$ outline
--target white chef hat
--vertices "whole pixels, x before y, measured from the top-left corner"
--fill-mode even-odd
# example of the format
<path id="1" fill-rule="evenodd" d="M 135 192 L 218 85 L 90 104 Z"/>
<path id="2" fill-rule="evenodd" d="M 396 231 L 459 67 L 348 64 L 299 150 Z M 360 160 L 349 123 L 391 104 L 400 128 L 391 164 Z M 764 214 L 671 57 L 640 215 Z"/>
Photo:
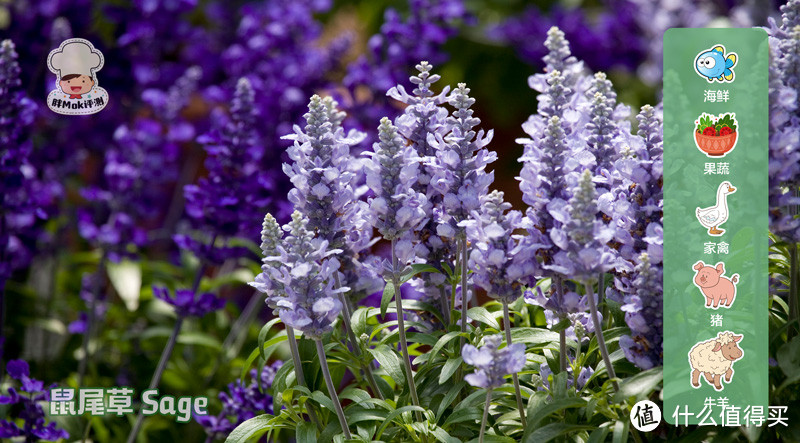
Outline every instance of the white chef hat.
<path id="1" fill-rule="evenodd" d="M 92 76 L 94 71 L 100 70 L 102 68 L 104 61 L 102 54 L 97 50 L 93 46 L 88 40 L 74 38 L 64 41 L 58 49 L 51 51 L 48 58 L 48 65 L 51 71 L 60 77 L 72 74 Z"/>

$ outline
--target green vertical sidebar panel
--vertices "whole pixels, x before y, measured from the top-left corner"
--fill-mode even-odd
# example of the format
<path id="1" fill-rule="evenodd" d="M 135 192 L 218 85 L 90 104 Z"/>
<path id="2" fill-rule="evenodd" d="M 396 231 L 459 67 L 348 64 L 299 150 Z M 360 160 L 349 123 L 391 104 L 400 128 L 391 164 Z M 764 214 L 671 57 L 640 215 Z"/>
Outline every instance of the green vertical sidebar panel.
<path id="1" fill-rule="evenodd" d="M 768 398 L 768 46 L 766 33 L 760 29 L 670 29 L 664 35 L 664 87 L 663 94 L 664 130 L 664 392 L 664 418 L 671 424 L 707 424 L 726 425 L 725 408 L 738 408 L 742 418 L 752 406 L 767 408 Z"/>

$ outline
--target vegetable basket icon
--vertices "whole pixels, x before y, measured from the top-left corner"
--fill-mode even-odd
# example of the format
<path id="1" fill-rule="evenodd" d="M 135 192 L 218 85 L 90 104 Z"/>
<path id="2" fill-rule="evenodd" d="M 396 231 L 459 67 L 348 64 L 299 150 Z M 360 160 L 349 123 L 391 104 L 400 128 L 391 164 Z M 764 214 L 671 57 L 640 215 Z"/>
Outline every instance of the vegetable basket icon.
<path id="1" fill-rule="evenodd" d="M 734 149 L 738 138 L 738 123 L 735 118 L 735 113 L 727 113 L 716 116 L 703 113 L 696 122 L 696 127 L 694 133 L 695 142 L 698 149 L 704 153 L 709 157 L 722 157 Z"/>

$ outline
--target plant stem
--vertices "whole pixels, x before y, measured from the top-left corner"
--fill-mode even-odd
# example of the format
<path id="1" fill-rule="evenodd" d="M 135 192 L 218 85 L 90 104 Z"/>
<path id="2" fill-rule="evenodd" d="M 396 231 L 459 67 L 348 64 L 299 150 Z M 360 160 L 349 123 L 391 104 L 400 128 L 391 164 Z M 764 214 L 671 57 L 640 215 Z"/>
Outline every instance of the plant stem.
<path id="1" fill-rule="evenodd" d="M 466 333 L 468 302 L 468 296 L 469 290 L 467 282 L 468 278 L 467 277 L 468 268 L 467 259 L 467 242 L 466 235 L 464 235 L 460 242 L 461 244 L 461 303 L 461 334 Z M 465 338 L 462 334 L 460 338 L 460 345 L 459 349 L 463 349 Z"/>
<path id="2" fill-rule="evenodd" d="M 218 354 L 214 367 L 206 378 L 204 384 L 206 386 L 210 383 L 224 361 L 228 361 L 231 357 L 237 355 L 240 349 L 241 345 L 239 338 L 242 331 L 246 329 L 257 315 L 259 307 L 263 306 L 262 297 L 254 295 L 250 299 L 240 315 L 236 320 L 231 328 L 224 341 L 221 348 L 223 351 Z"/>
<path id="3" fill-rule="evenodd" d="M 291 352 L 295 370 L 296 381 L 299 386 L 307 387 L 304 376 L 304 373 L 300 357 L 298 344 L 294 332 L 294 330 L 291 326 L 285 325 Z M 307 401 L 306 406 L 307 412 L 312 422 L 316 425 L 319 430 L 323 429 L 317 417 L 315 412 L 309 403 Z"/>
<path id="4" fill-rule="evenodd" d="M 396 239 L 392 239 L 391 244 L 392 264 L 393 268 L 392 277 L 392 281 L 395 291 L 395 304 L 397 313 L 399 338 L 406 375 L 407 382 L 412 399 L 413 404 L 419 407 L 420 403 L 417 394 L 414 382 L 412 369 L 408 349 L 405 331 L 404 318 L 404 311 L 402 305 L 402 299 L 398 276 L 398 266 L 397 257 L 395 249 L 396 245 Z M 417 410 L 415 414 L 417 421 L 422 421 L 422 417 L 421 412 Z"/>
<path id="5" fill-rule="evenodd" d="M 361 357 L 361 349 L 352 329 L 351 322 L 352 312 L 350 309 L 346 294 L 340 292 L 339 297 L 344 309 L 342 313 L 344 327 L 346 331 L 350 344 L 356 356 Z M 384 398 L 382 393 L 379 389 L 376 382 L 370 365 L 366 365 L 360 362 L 361 369 L 365 378 L 376 396 L 383 401 Z M 334 281 L 336 289 L 342 288 L 338 271 L 334 273 Z"/>
<path id="6" fill-rule="evenodd" d="M 148 390 L 155 389 L 158 385 L 171 355 L 173 351 L 183 323 L 184 317 L 178 314 L 173 331 L 163 351 L 156 369 L 151 380 Z M 140 408 L 134 427 L 132 428 L 126 443 L 134 443 L 144 419 L 143 410 Z M 199 267 L 195 276 L 191 290 L 193 294 L 196 293 L 206 269 L 207 265 L 203 262 Z M 209 242 L 212 247 L 216 239 L 216 233 Z"/>
<path id="7" fill-rule="evenodd" d="M 587 281 L 584 282 L 589 302 L 591 315 L 599 347 L 608 375 L 612 382 L 615 392 L 619 391 L 619 386 L 616 380 L 616 375 L 613 367 L 611 363 L 607 347 L 603 336 L 602 325 L 599 320 L 596 303 L 594 299 L 594 295 L 591 283 Z"/>
<path id="8" fill-rule="evenodd" d="M 598 302 L 602 304 L 602 314 L 606 324 L 606 328 L 610 328 L 612 325 L 612 319 L 610 313 L 610 308 L 606 296 L 605 286 L 605 282 L 606 272 L 599 273 L 598 296 Z"/>
<path id="9" fill-rule="evenodd" d="M 513 373 L 512 377 L 515 390 L 517 405 L 520 414 L 521 424 L 524 429 L 526 426 L 526 421 L 520 387 L 517 373 Z M 503 301 L 504 319 L 504 326 L 507 343 L 509 347 L 512 343 L 509 309 L 507 301 Z"/>
<path id="10" fill-rule="evenodd" d="M 83 386 L 83 381 L 88 364 L 89 356 L 89 342 L 93 334 L 94 327 L 96 322 L 95 315 L 97 298 L 99 297 L 101 283 L 100 282 L 101 275 L 105 272 L 106 262 L 107 257 L 105 251 L 103 251 L 94 276 L 91 298 L 89 302 L 88 309 L 86 327 L 82 340 L 82 354 L 78 370 L 78 387 Z"/>
<path id="11" fill-rule="evenodd" d="M 321 339 L 318 338 L 314 340 L 315 342 L 321 368 L 333 405 L 346 439 L 351 439 L 351 434 L 335 388 L 331 377 L 323 345 Z"/>
<path id="12" fill-rule="evenodd" d="M 151 380 L 148 390 L 155 389 L 158 385 L 165 369 L 168 361 L 172 353 L 181 329 L 184 318 L 179 315 L 177 319 L 172 333 L 163 351 L 156 370 Z M 135 424 L 130 433 L 127 440 L 127 443 L 132 443 L 135 441 L 144 419 L 143 410 L 140 409 Z"/>
<path id="13" fill-rule="evenodd" d="M 487 421 L 491 398 L 492 390 L 490 387 L 487 391 L 485 406 L 482 419 L 479 437 L 479 443 L 483 443 L 484 439 L 484 434 Z"/>
<path id="14" fill-rule="evenodd" d="M 567 367 L 566 337 L 566 332 L 564 328 L 559 331 L 559 365 L 561 372 L 566 371 Z M 553 276 L 553 281 L 556 286 L 555 288 L 557 298 L 560 304 L 563 298 L 563 284 L 560 276 Z"/>
<path id="15" fill-rule="evenodd" d="M 450 313 L 451 315 L 450 309 L 449 302 L 444 286 L 439 286 L 440 298 L 441 307 L 444 321 L 445 325 L 445 330 L 447 330 L 447 327 L 450 323 L 451 319 Z"/>

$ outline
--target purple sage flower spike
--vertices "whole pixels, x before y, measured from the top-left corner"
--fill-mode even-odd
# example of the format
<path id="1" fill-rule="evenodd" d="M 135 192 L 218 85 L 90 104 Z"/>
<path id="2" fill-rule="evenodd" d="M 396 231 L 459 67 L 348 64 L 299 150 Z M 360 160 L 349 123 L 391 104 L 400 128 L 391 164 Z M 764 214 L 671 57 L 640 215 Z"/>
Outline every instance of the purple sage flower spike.
<path id="1" fill-rule="evenodd" d="M 425 60 L 416 65 L 418 74 L 410 77 L 410 83 L 416 86 L 410 95 L 400 83 L 388 91 L 387 95 L 408 105 L 403 113 L 395 119 L 398 132 L 407 140 L 412 151 L 409 160 L 418 163 L 416 179 L 412 184 L 412 189 L 426 197 L 427 203 L 422 210 L 427 214 L 432 214 L 442 209 L 442 195 L 432 187 L 431 180 L 435 173 L 436 138 L 449 133 L 448 110 L 442 105 L 447 102 L 450 87 L 446 86 L 437 94 L 432 90 L 433 84 L 440 80 L 440 76 L 431 73 L 433 66 Z M 413 243 L 416 262 L 428 264 L 437 268 L 441 273 L 424 273 L 410 282 L 417 291 L 423 294 L 426 300 L 434 305 L 440 304 L 445 323 L 449 325 L 451 311 L 443 263 L 454 268 L 456 241 L 438 235 L 436 231 L 437 222 L 435 217 L 427 217 L 427 221 L 420 227 L 413 231 Z"/>
<path id="2" fill-rule="evenodd" d="M 278 270 L 282 266 L 279 249 L 283 236 L 282 230 L 276 219 L 269 212 L 265 217 L 262 225 L 261 242 L 260 246 L 263 256 L 262 272 L 255 277 L 255 281 L 248 283 L 266 296 L 266 304 L 272 309 L 274 315 L 279 315 L 279 303 L 286 293 L 282 283 L 271 276 L 271 270 Z M 307 388 L 294 329 L 290 326 L 286 325 L 286 331 L 294 366 L 297 384 Z M 311 420 L 317 427 L 321 427 L 320 423 L 313 408 L 310 404 L 306 404 L 306 410 Z"/>
<path id="3" fill-rule="evenodd" d="M 634 271 L 632 282 L 637 291 L 625 295 L 625 304 L 621 307 L 625 314 L 625 320 L 631 330 L 631 335 L 625 335 L 620 338 L 619 343 L 627 359 L 644 370 L 663 364 L 663 311 L 663 268 L 659 265 L 651 262 L 648 253 L 644 252 L 638 257 L 638 263 Z"/>
<path id="4" fill-rule="evenodd" d="M 487 194 L 489 185 L 494 181 L 494 174 L 485 172 L 486 166 L 497 158 L 497 154 L 484 148 L 493 138 L 493 129 L 485 134 L 482 129 L 477 133 L 473 130 L 481 121 L 473 115 L 471 107 L 476 100 L 468 95 L 470 91 L 463 82 L 450 95 L 449 102 L 455 109 L 447 121 L 450 126 L 450 133 L 443 137 L 437 136 L 435 173 L 431 180 L 433 188 L 442 195 L 442 206 L 437 215 L 438 219 L 437 234 L 443 237 L 457 239 L 460 244 L 461 286 L 462 293 L 461 314 L 461 331 L 466 332 L 467 313 L 469 304 L 468 269 L 468 247 L 464 222 L 468 221 L 472 212 L 479 209 L 481 198 Z M 461 337 L 462 345 L 465 337 Z"/>
<path id="5" fill-rule="evenodd" d="M 282 285 L 286 295 L 280 298 L 276 303 L 280 317 L 284 323 L 300 331 L 309 338 L 321 338 L 323 334 L 331 330 L 334 322 L 343 308 L 337 294 L 349 290 L 345 287 L 334 289 L 333 274 L 338 268 L 338 260 L 332 257 L 340 251 L 328 248 L 328 242 L 316 236 L 308 227 L 308 220 L 297 210 L 292 214 L 292 221 L 282 228 L 289 233 L 278 248 L 279 254 L 266 258 L 271 261 L 278 261 L 281 265 L 276 268 L 269 268 L 270 277 Z"/>
<path id="6" fill-rule="evenodd" d="M 484 344 L 480 349 L 466 343 L 462 349 L 462 355 L 464 362 L 475 367 L 476 371 L 465 376 L 465 380 L 474 387 L 490 389 L 501 387 L 505 382 L 504 376 L 518 372 L 526 365 L 525 344 L 517 343 L 499 349 L 503 341 L 500 334 L 484 337 Z"/>
<path id="7" fill-rule="evenodd" d="M 773 22 L 769 32 L 770 36 L 769 111 L 769 181 L 770 231 L 790 243 L 797 243 L 800 239 L 800 219 L 797 218 L 800 195 L 797 190 L 800 186 L 800 154 L 797 150 L 797 126 L 796 121 L 800 115 L 800 102 L 798 98 L 800 59 L 798 52 L 800 48 L 800 1 L 791 0 L 781 7 L 782 17 L 779 27 Z"/>
<path id="8" fill-rule="evenodd" d="M 10 407 L 17 404 L 15 415 L 9 416 L 10 420 L 0 419 L 0 438 L 8 441 L 21 437 L 20 441 L 55 441 L 69 438 L 69 433 L 65 430 L 57 428 L 55 421 L 47 424 L 45 420 L 49 417 L 45 412 L 42 405 L 51 401 L 50 390 L 57 388 L 55 384 L 45 388 L 43 382 L 30 377 L 30 369 L 28 363 L 23 360 L 10 360 L 6 366 L 6 371 L 11 378 L 20 382 L 19 391 L 11 386 L 7 388 L 8 395 L 0 395 L 0 404 L 4 404 Z M 21 428 L 13 419 L 21 419 L 24 424 Z"/>
<path id="9" fill-rule="evenodd" d="M 346 134 L 341 126 L 344 116 L 336 109 L 337 105 L 333 99 L 314 95 L 309 102 L 309 110 L 304 116 L 306 123 L 304 129 L 295 124 L 294 133 L 283 137 L 294 142 L 287 150 L 291 163 L 283 164 L 283 170 L 295 187 L 289 191 L 289 201 L 308 218 L 309 229 L 328 242 L 331 248 L 340 250 L 336 258 L 340 261 L 341 284 L 351 288 L 355 294 L 371 293 L 379 289 L 380 279 L 358 256 L 366 254 L 373 241 L 367 218 L 367 204 L 359 199 L 365 189 L 357 187 L 360 177 L 358 171 L 363 169 L 363 161 L 352 157 L 349 150 L 364 139 L 365 134 L 352 130 Z"/>
<path id="10" fill-rule="evenodd" d="M 241 379 L 227 385 L 227 392 L 223 391 L 219 392 L 219 398 L 222 404 L 222 410 L 216 415 L 195 416 L 195 420 L 201 425 L 212 439 L 224 438 L 240 424 L 249 419 L 263 413 L 273 414 L 273 398 L 267 391 L 271 386 L 277 372 L 284 363 L 281 361 L 276 361 L 270 364 L 265 365 L 259 377 L 256 369 L 250 370 L 250 383 L 246 384 Z"/>
<path id="11" fill-rule="evenodd" d="M 368 165 L 367 174 L 367 184 L 374 193 L 374 197 L 369 200 L 369 217 L 372 224 L 386 240 L 397 240 L 406 232 L 417 229 L 426 221 L 425 209 L 428 200 L 425 195 L 414 190 L 414 186 L 417 182 L 419 171 L 419 164 L 411 160 L 412 149 L 398 133 L 397 128 L 384 116 L 378 129 L 380 141 L 375 143 L 372 158 Z"/>

